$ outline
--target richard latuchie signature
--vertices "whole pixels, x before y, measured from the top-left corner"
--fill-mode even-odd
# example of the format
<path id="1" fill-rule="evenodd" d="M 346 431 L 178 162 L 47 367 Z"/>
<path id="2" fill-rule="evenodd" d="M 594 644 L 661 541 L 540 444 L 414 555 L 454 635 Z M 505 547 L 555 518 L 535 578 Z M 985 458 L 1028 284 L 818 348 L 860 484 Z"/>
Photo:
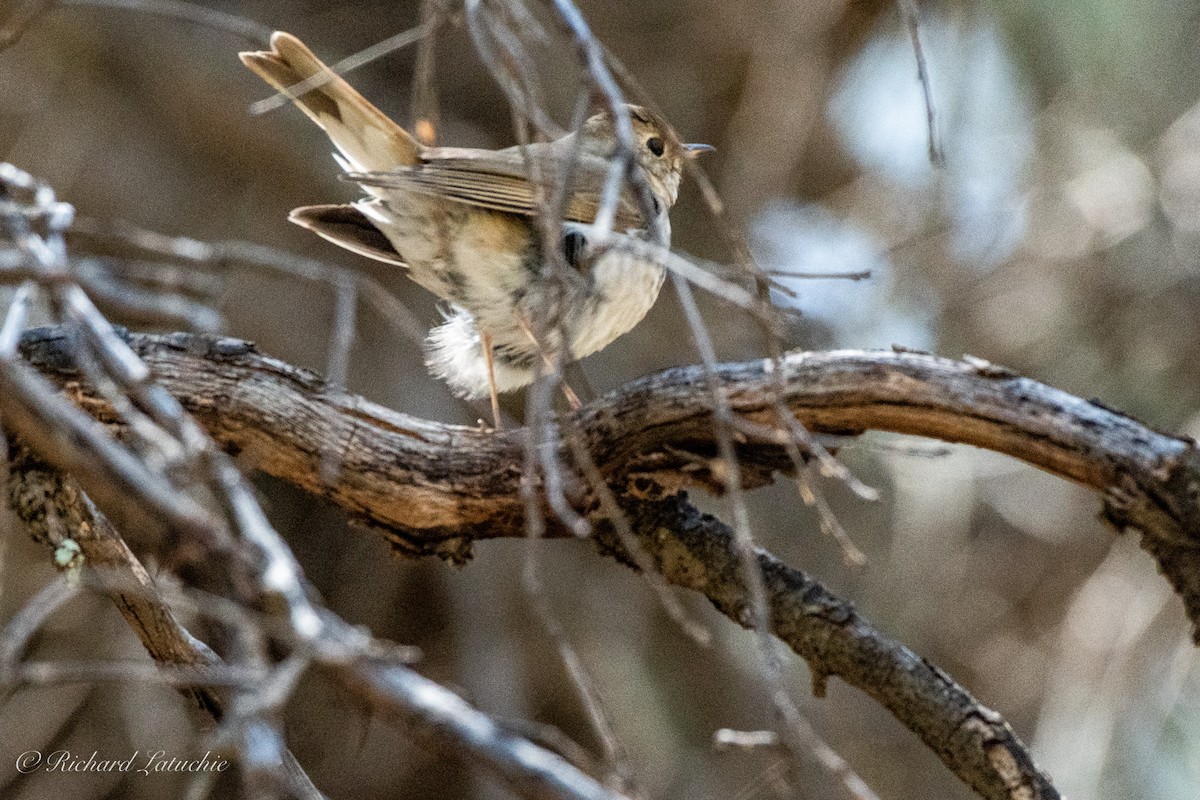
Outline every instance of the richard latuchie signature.
<path id="1" fill-rule="evenodd" d="M 97 750 L 85 757 L 66 750 L 58 750 L 46 753 L 36 750 L 28 750 L 18 756 L 14 764 L 20 773 L 31 773 L 36 771 L 69 773 L 92 772 L 117 772 L 149 775 L 153 773 L 177 773 L 224 772 L 229 766 L 229 760 L 214 756 L 210 751 L 197 758 L 185 758 L 171 757 L 163 750 L 145 753 L 137 750 L 127 757 L 121 758 L 102 757 Z"/>

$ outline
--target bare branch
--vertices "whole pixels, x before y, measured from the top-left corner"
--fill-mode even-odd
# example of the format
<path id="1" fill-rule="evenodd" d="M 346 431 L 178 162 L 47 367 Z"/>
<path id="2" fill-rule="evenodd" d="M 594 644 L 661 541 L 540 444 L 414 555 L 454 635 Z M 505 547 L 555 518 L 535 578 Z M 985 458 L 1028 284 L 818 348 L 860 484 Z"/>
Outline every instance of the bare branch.
<path id="1" fill-rule="evenodd" d="M 258 353 L 252 344 L 223 336 L 124 334 L 157 377 L 227 449 L 233 449 L 262 470 L 334 501 L 360 522 L 384 530 L 402 550 L 466 556 L 471 538 L 523 537 L 518 486 L 522 430 L 501 435 L 414 418 L 351 395 L 329 393 L 321 377 Z M 837 351 L 788 354 L 783 363 L 787 406 L 812 432 L 849 435 L 875 429 L 965 443 L 1004 453 L 1104 494 L 1106 517 L 1117 526 L 1138 528 L 1182 595 L 1194 621 L 1200 620 L 1200 579 L 1180 575 L 1200 548 L 1200 502 L 1187 493 L 1199 469 L 1194 442 L 1150 429 L 1127 416 L 976 359 L 957 361 L 915 352 Z M 719 476 L 688 464 L 682 453 L 712 454 L 711 410 L 700 369 L 692 366 L 649 376 L 580 410 L 575 416 L 598 469 L 609 479 L 641 475 L 667 482 L 672 471 L 685 468 L 675 482 L 722 489 Z M 722 364 L 717 372 L 735 415 L 774 430 L 771 404 L 770 361 Z M 105 413 L 79 386 L 65 332 L 45 327 L 25 334 L 21 351 L 34 366 L 74 392 L 96 415 Z M 748 487 L 761 485 L 789 463 L 777 438 L 746 436 L 738 449 Z M 339 442 L 349 474 L 328 487 L 320 480 L 318 448 Z"/>
<path id="2" fill-rule="evenodd" d="M 520 483 L 524 431 L 496 434 L 412 418 L 342 394 L 330 394 L 318 376 L 263 356 L 237 340 L 177 334 L 170 336 L 127 335 L 131 346 L 216 439 L 259 468 L 340 505 L 355 519 L 381 531 L 403 552 L 465 559 L 475 538 L 525 535 Z M 1193 443 L 1148 429 L 1127 417 L 978 360 L 953 361 L 915 352 L 790 353 L 783 360 L 786 407 L 812 432 L 850 435 L 873 429 L 930 436 L 1004 452 L 1103 493 L 1111 521 L 1137 526 L 1194 613 L 1196 593 L 1182 571 L 1194 562 L 1200 515 L 1187 488 L 1200 479 Z M 702 368 L 681 368 L 645 378 L 576 412 L 574 419 L 599 471 L 615 488 L 633 531 L 668 579 L 704 592 L 724 612 L 746 625 L 742 578 L 723 569 L 737 561 L 724 524 L 700 515 L 672 492 L 684 484 L 726 488 L 713 437 L 712 409 Z M 873 695 L 927 742 L 965 782 L 996 798 L 1009 762 L 1047 797 L 1055 796 L 1003 721 L 940 671 L 882 635 L 819 585 L 761 552 L 772 630 L 810 661 L 816 674 L 839 676 Z M 732 413 L 763 427 L 777 424 L 772 360 L 719 366 L 715 374 Z M 760 486 L 792 466 L 777 436 L 743 435 L 736 443 L 745 486 Z M 76 378 L 61 332 L 47 329 L 27 333 L 21 350 L 37 366 L 66 383 Z M 343 469 L 334 485 L 320 479 L 320 452 L 333 441 L 343 444 Z M 701 547 L 687 562 L 701 572 L 675 575 L 664 566 L 664 548 Z M 616 533 L 604 550 L 625 559 Z M 76 387 L 77 396 L 99 414 L 104 408 Z M 598 502 L 584 497 L 579 506 L 593 514 Z M 550 527 L 550 535 L 570 535 L 565 529 Z"/>
<path id="3" fill-rule="evenodd" d="M 119 610 L 153 659 L 160 664 L 189 665 L 213 665 L 217 658 L 184 629 L 167 603 L 159 598 L 152 578 L 104 517 L 95 512 L 90 502 L 72 479 L 47 466 L 24 448 L 16 448 L 11 463 L 8 489 L 10 502 L 35 538 L 56 547 L 64 536 L 78 544 L 85 563 L 95 572 Z M 221 703 L 215 695 L 199 690 L 187 693 L 195 705 L 216 720 L 220 717 Z M 59 526 L 48 525 L 50 519 L 58 520 Z"/>
<path id="4" fill-rule="evenodd" d="M 1024 745 L 1000 715 L 982 704 L 941 670 L 900 643 L 886 637 L 843 600 L 804 573 L 787 566 L 765 551 L 757 550 L 757 561 L 762 573 L 772 632 L 806 660 L 814 676 L 814 692 L 822 697 L 828 676 L 836 676 L 869 694 L 921 738 L 956 775 L 986 799 L 1001 800 L 1023 797 L 1035 800 L 1060 797 L 1047 776 L 1039 771 Z M 696 511 L 681 495 L 657 501 L 625 501 L 639 538 L 668 582 L 704 593 L 721 612 L 746 628 L 753 627 L 753 614 L 733 531 L 719 520 Z"/>
<path id="5" fill-rule="evenodd" d="M 524 796 L 531 798 L 568 798 L 572 800 L 622 800 L 625 796 L 608 789 L 582 773 L 564 759 L 513 734 L 442 686 L 398 665 L 364 663 L 353 669 L 340 670 L 339 676 L 349 687 L 365 697 L 383 714 L 400 722 L 403 728 L 429 740 L 461 749 L 465 746 L 478 758 L 497 772 Z"/>
<path id="6" fill-rule="evenodd" d="M 945 156 L 940 134 L 936 109 L 927 60 L 922 42 L 917 0 L 897 0 L 901 17 L 908 31 L 913 50 L 917 68 L 918 80 L 921 86 L 926 113 L 929 158 L 931 163 L 936 167 L 944 166 Z"/>

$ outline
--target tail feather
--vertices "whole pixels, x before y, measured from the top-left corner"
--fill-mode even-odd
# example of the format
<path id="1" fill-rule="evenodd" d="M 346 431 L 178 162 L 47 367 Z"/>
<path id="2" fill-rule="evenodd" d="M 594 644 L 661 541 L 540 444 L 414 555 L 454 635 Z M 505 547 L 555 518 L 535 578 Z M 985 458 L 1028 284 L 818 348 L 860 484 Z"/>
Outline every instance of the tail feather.
<path id="1" fill-rule="evenodd" d="M 358 254 L 369 258 L 398 266 L 407 266 L 394 246 L 372 219 L 381 213 L 377 207 L 381 202 L 377 199 L 342 205 L 322 205 L 301 207 L 293 210 L 289 215 L 289 221 L 311 230 L 327 240 Z"/>
<path id="2" fill-rule="evenodd" d="M 323 76 L 320 84 L 292 100 L 323 129 L 347 161 L 358 171 L 378 171 L 420 163 L 423 146 L 406 131 L 380 111 L 322 62 L 298 38 L 283 32 L 275 32 L 271 39 L 272 50 L 239 53 L 242 62 L 277 90 L 284 91 L 315 76 Z"/>

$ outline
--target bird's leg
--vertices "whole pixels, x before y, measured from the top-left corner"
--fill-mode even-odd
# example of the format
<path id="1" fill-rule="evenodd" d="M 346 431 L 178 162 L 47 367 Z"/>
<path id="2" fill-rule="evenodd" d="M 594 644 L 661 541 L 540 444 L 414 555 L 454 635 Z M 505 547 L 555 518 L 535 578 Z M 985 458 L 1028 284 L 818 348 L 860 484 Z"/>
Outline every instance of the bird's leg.
<path id="1" fill-rule="evenodd" d="M 582 407 L 582 403 L 578 396 L 564 379 L 560 385 L 563 393 L 572 411 L 577 411 Z"/>
<path id="2" fill-rule="evenodd" d="M 495 430 L 502 431 L 503 427 L 500 414 L 500 410 L 496 380 L 491 336 L 489 332 L 485 330 L 481 332 L 482 341 L 488 374 L 490 398 Z"/>
<path id="3" fill-rule="evenodd" d="M 554 374 L 557 370 L 557 365 L 541 345 L 535 337 L 529 324 L 522 318 L 518 317 L 518 324 L 530 339 L 541 354 L 550 374 Z M 562 376 L 560 376 L 560 387 L 572 411 L 577 411 L 582 407 L 582 403 L 577 395 Z"/>
<path id="4" fill-rule="evenodd" d="M 560 376 L 560 387 L 572 411 L 577 411 L 582 407 L 582 403 L 578 396 L 566 381 L 565 376 Z M 544 360 L 548 368 L 552 373 L 556 370 L 556 366 L 549 355 L 543 354 Z"/>

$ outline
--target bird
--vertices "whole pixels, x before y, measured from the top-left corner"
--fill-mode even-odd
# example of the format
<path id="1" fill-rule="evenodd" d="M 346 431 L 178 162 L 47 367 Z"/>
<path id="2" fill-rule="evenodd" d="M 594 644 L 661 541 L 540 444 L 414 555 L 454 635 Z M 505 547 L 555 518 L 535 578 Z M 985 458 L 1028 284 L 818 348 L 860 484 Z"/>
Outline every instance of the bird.
<path id="1" fill-rule="evenodd" d="M 530 384 L 543 366 L 591 356 L 634 327 L 653 306 L 665 277 L 664 265 L 644 248 L 600 247 L 596 223 L 602 192 L 619 144 L 613 111 L 601 111 L 561 138 L 495 150 L 427 146 L 379 110 L 290 33 L 274 32 L 268 50 L 239 53 L 242 62 L 275 89 L 286 94 L 331 140 L 344 175 L 362 188 L 367 196 L 351 203 L 307 206 L 292 210 L 289 220 L 354 253 L 405 268 L 411 279 L 447 303 L 443 323 L 433 328 L 426 339 L 426 366 L 460 398 L 491 398 L 494 420 L 499 428 L 498 395 Z M 648 228 L 658 231 L 660 245 L 670 246 L 669 210 L 678 197 L 684 161 L 714 148 L 682 142 L 663 118 L 641 106 L 627 105 L 637 162 L 649 191 L 655 224 L 647 226 L 632 188 L 624 187 L 612 215 L 612 229 L 646 241 Z M 538 224 L 539 211 L 562 179 L 570 179 L 557 238 L 544 236 Z M 557 247 L 568 268 L 551 281 L 549 247 Z M 553 308 L 558 308 L 560 325 L 538 325 Z"/>

